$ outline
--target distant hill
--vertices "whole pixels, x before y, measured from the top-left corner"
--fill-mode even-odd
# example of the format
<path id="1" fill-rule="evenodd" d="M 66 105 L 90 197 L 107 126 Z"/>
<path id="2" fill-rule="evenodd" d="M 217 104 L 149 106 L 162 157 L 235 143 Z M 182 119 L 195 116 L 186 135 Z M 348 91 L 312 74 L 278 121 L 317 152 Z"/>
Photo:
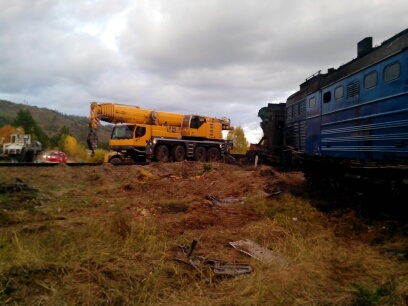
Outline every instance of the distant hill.
<path id="1" fill-rule="evenodd" d="M 64 126 L 68 128 L 72 136 L 81 144 L 86 145 L 86 140 L 88 133 L 87 123 L 89 121 L 87 117 L 62 114 L 56 111 L 45 108 L 39 108 L 35 106 L 10 102 L 5 100 L 0 100 L 0 127 L 3 126 L 14 118 L 20 110 L 28 110 L 36 122 L 49 137 L 59 133 L 60 129 Z M 98 139 L 100 144 L 107 144 L 109 140 L 113 126 L 114 125 L 105 125 L 107 126 L 100 125 L 97 130 Z"/>

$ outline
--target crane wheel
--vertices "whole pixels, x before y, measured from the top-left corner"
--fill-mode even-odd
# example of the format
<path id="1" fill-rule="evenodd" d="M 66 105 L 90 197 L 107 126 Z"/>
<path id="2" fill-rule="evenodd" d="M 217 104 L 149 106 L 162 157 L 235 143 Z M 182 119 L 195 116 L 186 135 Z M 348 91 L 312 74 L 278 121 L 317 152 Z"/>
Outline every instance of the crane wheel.
<path id="1" fill-rule="evenodd" d="M 159 145 L 156 150 L 155 157 L 158 162 L 168 162 L 169 160 L 169 150 L 167 146 L 165 145 Z"/>
<path id="2" fill-rule="evenodd" d="M 121 159 L 117 157 L 114 157 L 110 159 L 109 163 L 113 165 L 117 165 L 122 163 L 122 160 Z"/>
<path id="3" fill-rule="evenodd" d="M 194 159 L 195 161 L 204 162 L 206 161 L 206 150 L 205 148 L 200 146 L 195 149 L 194 155 Z"/>
<path id="4" fill-rule="evenodd" d="M 207 158 L 208 162 L 216 162 L 220 160 L 221 153 L 220 152 L 217 148 L 213 147 L 209 149 L 207 153 Z"/>
<path id="5" fill-rule="evenodd" d="M 185 154 L 185 149 L 182 145 L 178 145 L 174 147 L 173 146 L 172 153 L 172 157 L 174 162 L 180 162 L 185 160 L 186 152 Z"/>

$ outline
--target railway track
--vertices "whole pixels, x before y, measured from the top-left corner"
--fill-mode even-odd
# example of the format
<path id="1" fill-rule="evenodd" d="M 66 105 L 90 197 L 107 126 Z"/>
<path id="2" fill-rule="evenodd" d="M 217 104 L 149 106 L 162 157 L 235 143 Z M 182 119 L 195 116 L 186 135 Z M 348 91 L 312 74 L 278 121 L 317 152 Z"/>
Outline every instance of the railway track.
<path id="1" fill-rule="evenodd" d="M 0 167 L 53 167 L 61 164 L 59 163 L 0 163 Z M 63 163 L 66 164 L 68 166 L 95 166 L 102 165 L 102 163 Z"/>
<path id="2" fill-rule="evenodd" d="M 53 167 L 59 165 L 60 165 L 60 163 L 52 162 L 28 162 L 24 163 L 18 162 L 0 162 L 0 168 L 3 167 Z M 92 163 L 72 162 L 68 162 L 63 164 L 71 167 L 92 166 L 99 166 L 104 164 L 102 163 Z M 121 164 L 115 164 L 115 166 L 138 165 L 147 165 L 151 163 L 149 162 L 133 162 L 135 163 Z M 230 154 L 231 158 L 232 156 L 235 161 L 243 160 L 242 159 L 246 157 L 246 155 L 244 154 Z"/>
<path id="3" fill-rule="evenodd" d="M 0 163 L 0 168 L 3 167 L 53 167 L 61 164 L 59 163 Z M 71 167 L 94 166 L 100 166 L 104 164 L 102 163 L 75 163 L 69 162 L 64 164 Z M 150 163 L 145 162 L 140 162 L 138 163 L 134 163 L 131 165 L 146 165 Z M 118 165 L 114 165 L 117 166 L 122 166 L 127 164 L 120 164 Z"/>

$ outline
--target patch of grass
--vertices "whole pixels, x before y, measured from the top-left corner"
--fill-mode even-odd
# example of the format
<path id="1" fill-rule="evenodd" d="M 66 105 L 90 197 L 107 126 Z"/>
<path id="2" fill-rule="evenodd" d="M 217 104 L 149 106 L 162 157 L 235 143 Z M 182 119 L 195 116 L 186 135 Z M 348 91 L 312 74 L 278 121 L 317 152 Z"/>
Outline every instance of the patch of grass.
<path id="1" fill-rule="evenodd" d="M 101 303 L 116 304 L 127 304 L 135 301 L 146 302 L 160 295 L 160 283 L 166 280 L 167 269 L 163 264 L 163 257 L 167 248 L 167 244 L 160 235 L 156 235 L 154 225 L 147 220 L 140 222 L 136 222 L 123 211 L 117 213 L 112 219 L 102 224 L 84 224 L 83 226 L 66 229 L 50 228 L 40 235 L 32 235 L 25 233 L 14 233 L 0 250 L 3 264 L 0 271 L 2 291 L 4 296 L 11 302 L 17 303 L 28 300 L 31 305 L 40 304 L 53 305 L 65 304 L 67 300 L 72 303 L 89 304 Z M 17 290 L 25 287 L 28 290 Z M 162 254 L 157 259 L 156 254 Z"/>
<path id="2" fill-rule="evenodd" d="M 157 179 L 157 176 L 146 170 L 140 170 L 139 175 L 138 173 L 137 177 L 139 181 L 139 182 L 143 182 L 145 183 L 150 180 L 154 180 Z"/>
<path id="3" fill-rule="evenodd" d="M 254 241 L 284 257 L 290 264 L 286 267 L 276 267 L 274 263 L 268 264 L 275 269 L 270 271 L 266 265 L 256 266 L 260 282 L 254 274 L 250 276 L 259 288 L 248 282 L 248 291 L 260 298 L 254 304 L 268 303 L 264 297 L 269 297 L 269 302 L 297 305 L 302 304 L 315 304 L 340 305 L 405 305 L 408 298 L 408 281 L 401 269 L 407 271 L 408 265 L 406 261 L 402 263 L 394 259 L 381 256 L 379 251 L 352 240 L 342 240 L 337 237 L 335 230 L 324 216 L 313 208 L 308 201 L 298 199 L 289 195 L 271 199 L 259 197 L 246 199 L 246 204 L 265 214 L 268 219 L 253 223 L 240 231 L 241 236 Z M 291 296 L 285 296 L 284 292 L 291 292 Z"/>
<path id="4" fill-rule="evenodd" d="M 98 181 L 102 179 L 103 178 L 100 174 L 94 173 L 93 173 L 89 175 L 87 179 L 90 181 Z"/>
<path id="5" fill-rule="evenodd" d="M 245 204 L 253 208 L 257 211 L 263 213 L 267 217 L 272 218 L 281 219 L 284 223 L 286 219 L 290 219 L 298 221 L 310 221 L 315 219 L 318 215 L 317 211 L 308 201 L 294 196 L 290 194 L 283 194 L 276 197 L 270 198 L 262 196 L 252 197 L 246 199 Z"/>
<path id="6" fill-rule="evenodd" d="M 356 291 L 355 296 L 356 294 L 356 298 L 355 303 L 359 305 L 378 305 L 378 304 L 382 298 L 389 296 L 390 292 L 387 288 L 384 287 L 378 288 L 374 290 L 370 290 L 370 289 L 358 284 L 355 284 Z"/>
<path id="7" fill-rule="evenodd" d="M 37 205 L 41 204 L 42 198 L 37 195 L 39 194 L 35 191 L 21 191 L 23 192 L 10 193 L 0 194 L 0 209 L 4 211 L 14 211 L 24 209 L 30 209 Z"/>
<path id="8" fill-rule="evenodd" d="M 160 211 L 166 213 L 180 213 L 187 212 L 188 208 L 191 203 L 191 200 L 187 200 L 183 201 L 179 200 L 170 200 L 166 202 L 162 201 L 158 204 L 159 208 Z"/>
<path id="9" fill-rule="evenodd" d="M 77 190 L 82 190 L 86 188 L 86 186 L 79 184 L 68 184 L 64 185 L 55 185 L 53 189 L 54 191 L 69 190 L 74 190 L 79 189 Z"/>
<path id="10" fill-rule="evenodd" d="M 106 206 L 107 200 L 103 198 L 91 197 L 77 197 L 73 195 L 71 197 L 67 196 L 63 196 L 54 199 L 50 201 L 51 205 L 44 206 L 41 210 L 52 215 L 55 214 L 67 213 L 69 212 L 85 210 L 92 207 L 97 207 Z"/>
<path id="11" fill-rule="evenodd" d="M 205 163 L 204 162 L 203 167 L 204 172 L 212 170 L 212 164 L 210 163 Z"/>
<path id="12" fill-rule="evenodd" d="M 172 216 L 165 222 L 157 222 L 166 215 L 134 214 L 137 208 L 148 210 L 159 206 L 168 213 L 186 212 L 192 201 L 187 196 L 181 200 L 165 198 L 138 199 L 135 186 L 139 181 L 138 176 L 128 176 L 128 181 L 118 179 L 123 177 L 123 172 L 108 184 L 108 178 L 103 178 L 105 185 L 95 187 L 95 180 L 82 188 L 86 191 L 78 194 L 75 183 L 53 192 L 52 199 L 30 209 L 19 209 L 15 211 L 0 211 L 0 219 L 6 226 L 0 228 L 0 304 L 21 305 L 396 305 L 406 305 L 408 300 L 408 260 L 381 253 L 382 248 L 406 250 L 406 234 L 400 233 L 400 239 L 391 238 L 376 246 L 357 239 L 354 235 L 364 233 L 362 229 L 349 235 L 340 235 L 340 229 L 350 224 L 337 224 L 315 209 L 309 201 L 285 193 L 275 197 L 247 197 L 244 203 L 236 206 L 214 207 L 197 211 L 197 221 L 213 218 L 218 221 L 220 215 L 235 218 L 253 218 L 234 226 L 213 226 L 202 229 L 183 227 L 177 235 L 180 220 L 191 215 Z M 177 245 L 191 242 L 192 237 L 198 237 L 200 243 L 197 251 L 229 262 L 233 260 L 249 264 L 254 268 L 253 273 L 232 277 L 215 277 L 210 270 L 196 271 L 189 265 L 173 260 L 178 250 Z M 234 240 L 249 239 L 284 258 L 288 264 L 283 266 L 277 261 L 263 263 L 232 248 L 227 243 Z M 202 174 L 203 166 L 198 163 L 192 171 L 186 163 L 186 174 L 193 175 L 196 170 Z M 146 174 L 141 179 L 155 179 Z M 219 165 L 213 164 L 213 171 Z M 166 225 L 172 230 L 166 232 Z M 123 189 L 132 191 L 123 193 Z"/>

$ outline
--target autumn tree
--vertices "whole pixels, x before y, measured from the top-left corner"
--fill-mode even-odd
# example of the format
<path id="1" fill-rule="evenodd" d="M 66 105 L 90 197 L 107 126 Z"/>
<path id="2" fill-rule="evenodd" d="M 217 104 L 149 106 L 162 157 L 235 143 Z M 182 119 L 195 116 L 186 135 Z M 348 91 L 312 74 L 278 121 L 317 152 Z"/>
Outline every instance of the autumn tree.
<path id="1" fill-rule="evenodd" d="M 65 138 L 64 147 L 64 151 L 70 156 L 76 156 L 78 152 L 78 145 L 77 140 L 73 137 L 69 135 Z"/>
<path id="2" fill-rule="evenodd" d="M 103 162 L 103 159 L 107 151 L 106 151 L 102 149 L 96 149 L 95 151 L 95 155 L 92 159 L 87 152 L 87 150 L 84 145 L 79 144 L 76 139 L 72 136 L 68 135 L 65 139 L 64 146 L 64 150 L 67 154 L 69 158 L 69 159 L 80 162 Z"/>
<path id="3" fill-rule="evenodd" d="M 240 154 L 245 154 L 249 148 L 249 143 L 246 138 L 243 129 L 239 126 L 234 128 L 234 130 L 230 130 L 227 135 L 227 139 L 229 140 L 233 140 L 233 150 L 231 150 L 231 153 Z"/>
<path id="4" fill-rule="evenodd" d="M 0 129 L 0 140 L 4 138 L 4 143 L 8 143 L 11 141 L 11 137 L 9 137 L 13 134 L 17 134 L 17 132 L 16 128 L 11 126 L 12 125 L 6 125 L 1 128 Z M 23 128 L 20 127 L 20 133 L 23 134 L 24 134 L 24 132 Z"/>

